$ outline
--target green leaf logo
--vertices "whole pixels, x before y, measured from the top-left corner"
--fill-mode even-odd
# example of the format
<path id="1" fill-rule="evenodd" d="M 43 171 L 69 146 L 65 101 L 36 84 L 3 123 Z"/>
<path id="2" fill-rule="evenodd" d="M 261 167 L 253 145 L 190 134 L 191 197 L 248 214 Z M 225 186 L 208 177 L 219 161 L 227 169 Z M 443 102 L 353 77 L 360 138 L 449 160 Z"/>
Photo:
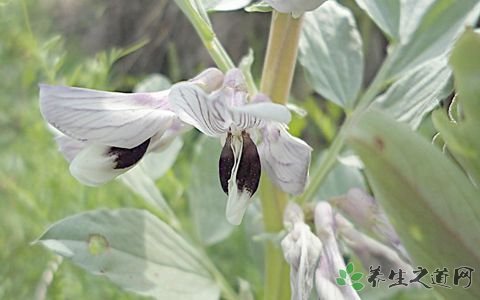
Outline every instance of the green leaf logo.
<path id="1" fill-rule="evenodd" d="M 345 286 L 346 284 L 346 283 L 345 279 L 341 278 L 336 278 L 336 280 L 337 284 L 341 286 Z"/>
<path id="2" fill-rule="evenodd" d="M 351 274 L 353 272 L 354 268 L 354 266 L 352 262 L 351 262 L 347 265 L 346 269 L 348 274 Z"/>
<path id="3" fill-rule="evenodd" d="M 350 286 L 357 291 L 361 291 L 365 287 L 363 283 L 359 282 L 357 282 L 363 278 L 363 273 L 359 272 L 354 273 L 354 265 L 351 261 L 350 263 L 348 263 L 345 270 L 341 269 L 339 271 L 339 277 L 336 278 L 336 283 L 340 286 L 344 286 L 348 285 Z"/>
<path id="4" fill-rule="evenodd" d="M 363 284 L 359 282 L 356 282 L 352 284 L 352 287 L 357 291 L 361 291 L 364 287 L 364 285 Z"/>

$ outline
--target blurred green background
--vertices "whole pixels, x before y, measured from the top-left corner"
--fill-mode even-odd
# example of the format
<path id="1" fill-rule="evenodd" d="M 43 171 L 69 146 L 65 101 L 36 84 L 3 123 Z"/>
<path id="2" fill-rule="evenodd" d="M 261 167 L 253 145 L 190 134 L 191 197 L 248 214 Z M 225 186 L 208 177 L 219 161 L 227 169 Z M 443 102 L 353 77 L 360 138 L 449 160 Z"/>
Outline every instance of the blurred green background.
<path id="1" fill-rule="evenodd" d="M 145 207 L 144 201 L 135 195 L 119 182 L 115 181 L 99 188 L 89 188 L 81 185 L 69 173 L 67 163 L 57 150 L 53 138 L 39 112 L 37 86 L 39 82 L 71 85 L 108 90 L 129 91 L 140 81 L 151 73 L 163 73 L 175 82 L 189 77 L 212 63 L 193 30 L 172 1 L 160 0 L 61 1 L 57 0 L 0 0 L 0 260 L 0 299 L 32 299 L 44 273 L 55 256 L 41 247 L 29 245 L 48 225 L 69 215 L 96 208 Z M 214 14 L 213 22 L 220 38 L 236 62 L 252 47 L 256 57 L 254 72 L 259 76 L 270 17 L 266 14 L 235 13 Z M 341 110 L 332 104 L 317 100 L 304 82 L 301 70 L 297 70 L 294 95 L 309 112 L 307 118 L 296 117 L 291 125 L 292 132 L 303 137 L 317 149 L 321 149 L 332 140 L 342 117 Z M 257 295 L 261 284 L 261 265 L 255 264 L 261 254 L 258 247 L 252 247 L 245 231 L 240 227 L 225 241 L 207 249 L 219 267 L 236 286 L 238 277 L 249 278 Z M 137 299 L 135 295 L 123 292 L 103 278 L 89 274 L 65 261 L 60 266 L 48 291 L 48 299 Z M 190 131 L 185 138 L 185 143 L 174 169 L 156 183 L 182 220 L 191 227 L 185 190 L 188 186 L 191 168 L 190 159 L 199 134 Z M 361 17 L 359 23 L 362 30 L 373 43 L 365 43 L 368 47 L 367 82 L 382 59 L 385 42 L 367 18 Z"/>

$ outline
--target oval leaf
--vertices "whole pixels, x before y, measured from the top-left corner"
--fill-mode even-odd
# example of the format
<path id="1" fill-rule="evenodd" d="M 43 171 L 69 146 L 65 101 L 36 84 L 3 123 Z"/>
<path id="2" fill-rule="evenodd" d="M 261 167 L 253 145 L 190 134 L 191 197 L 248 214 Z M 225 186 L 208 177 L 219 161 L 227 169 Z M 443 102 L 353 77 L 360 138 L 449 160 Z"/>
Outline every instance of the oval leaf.
<path id="1" fill-rule="evenodd" d="M 354 266 L 352 262 L 350 262 L 346 267 L 347 273 L 350 274 L 354 271 Z"/>
<path id="2" fill-rule="evenodd" d="M 218 299 L 220 294 L 219 288 L 209 273 L 202 264 L 202 258 L 192 246 L 166 224 L 147 211 L 132 209 L 118 209 L 116 210 L 100 210 L 83 213 L 66 218 L 56 223 L 46 230 L 37 241 L 49 249 L 72 260 L 76 264 L 94 274 L 107 277 L 116 284 L 125 289 L 142 295 L 165 299 L 182 299 L 186 300 L 203 299 Z"/>
<path id="3" fill-rule="evenodd" d="M 357 282 L 352 284 L 353 289 L 355 289 L 357 291 L 361 291 L 364 287 L 365 286 L 361 283 Z"/>
<path id="4" fill-rule="evenodd" d="M 359 273 L 355 273 L 351 276 L 351 280 L 353 281 L 357 281 L 360 280 L 363 276 L 363 274 L 358 272 Z"/>
<path id="5" fill-rule="evenodd" d="M 356 26 L 354 18 L 350 10 L 333 1 L 327 1 L 321 7 L 314 11 L 306 14 L 299 47 L 299 59 L 306 71 L 307 77 L 316 91 L 327 99 L 343 107 L 349 108 L 353 107 L 362 83 L 364 63 L 361 38 Z"/>
<path id="6" fill-rule="evenodd" d="M 346 281 L 342 278 L 336 278 L 336 283 L 341 286 L 342 286 L 346 285 Z"/>

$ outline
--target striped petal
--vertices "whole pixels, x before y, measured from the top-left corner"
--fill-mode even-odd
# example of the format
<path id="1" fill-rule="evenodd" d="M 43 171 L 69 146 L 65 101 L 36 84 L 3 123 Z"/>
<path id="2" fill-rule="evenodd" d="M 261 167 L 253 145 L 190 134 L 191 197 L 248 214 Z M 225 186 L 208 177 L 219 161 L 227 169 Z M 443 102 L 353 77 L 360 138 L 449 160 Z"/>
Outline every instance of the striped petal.
<path id="1" fill-rule="evenodd" d="M 263 129 L 263 141 L 259 146 L 259 151 L 263 168 L 264 168 L 273 182 L 285 192 L 295 195 L 301 194 L 304 190 L 308 179 L 308 173 L 311 157 L 312 148 L 302 140 L 292 136 L 287 131 L 281 124 L 275 123 L 271 123 Z"/>
<path id="2" fill-rule="evenodd" d="M 45 119 L 53 126 L 66 135 L 78 140 L 96 144 L 107 145 L 124 148 L 134 148 L 160 131 L 165 131 L 175 118 L 175 114 L 169 110 L 167 98 L 168 91 L 152 93 L 125 93 L 107 92 L 81 88 L 45 85 L 40 86 L 40 108 Z"/>
<path id="3" fill-rule="evenodd" d="M 201 88 L 194 83 L 183 82 L 173 86 L 169 95 L 169 99 L 173 109 L 182 121 L 195 127 L 206 135 L 217 137 L 227 132 L 229 128 L 230 118 L 225 102 L 217 91 L 210 96 Z"/>

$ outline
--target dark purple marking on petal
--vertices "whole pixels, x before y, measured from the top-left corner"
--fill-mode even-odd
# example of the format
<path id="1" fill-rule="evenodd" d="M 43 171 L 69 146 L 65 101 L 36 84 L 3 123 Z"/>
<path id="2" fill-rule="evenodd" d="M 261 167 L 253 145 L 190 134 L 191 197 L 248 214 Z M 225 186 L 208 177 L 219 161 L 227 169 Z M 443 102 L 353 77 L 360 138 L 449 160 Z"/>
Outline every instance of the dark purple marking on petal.
<path id="1" fill-rule="evenodd" d="M 115 161 L 115 165 L 114 169 L 122 169 L 130 167 L 136 164 L 145 154 L 150 142 L 150 139 L 148 139 L 141 144 L 131 149 L 115 147 L 111 147 L 107 154 L 107 155 L 112 156 L 116 156 Z"/>
<path id="2" fill-rule="evenodd" d="M 233 151 L 231 147 L 231 143 L 232 137 L 229 132 L 221 153 L 219 161 L 219 172 L 220 182 L 223 190 L 228 196 L 228 182 L 231 176 L 232 169 L 234 165 L 235 160 Z"/>
<path id="3" fill-rule="evenodd" d="M 256 191 L 259 184 L 261 173 L 261 164 L 260 159 L 257 148 L 255 144 L 251 139 L 248 133 L 242 132 L 243 143 L 242 154 L 239 167 L 237 172 L 237 176 L 236 180 L 239 192 L 248 191 L 252 196 Z"/>

